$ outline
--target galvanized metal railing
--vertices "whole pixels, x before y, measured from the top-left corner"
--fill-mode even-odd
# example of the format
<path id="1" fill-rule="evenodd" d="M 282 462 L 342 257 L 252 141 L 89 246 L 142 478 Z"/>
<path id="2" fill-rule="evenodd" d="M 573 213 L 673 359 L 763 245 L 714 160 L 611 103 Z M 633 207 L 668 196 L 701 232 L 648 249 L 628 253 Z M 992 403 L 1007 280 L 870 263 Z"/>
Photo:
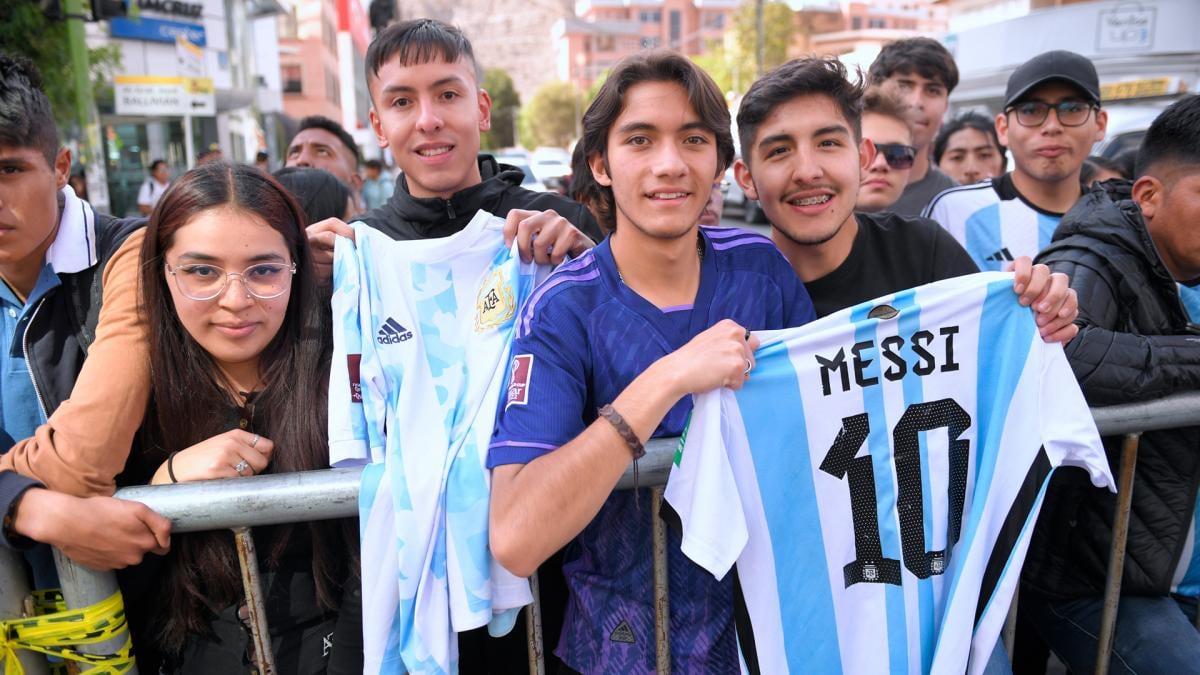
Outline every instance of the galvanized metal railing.
<path id="1" fill-rule="evenodd" d="M 261 609 L 261 596 L 249 527 L 356 516 L 361 469 L 337 469 L 157 486 L 142 486 L 119 490 L 117 497 L 141 502 L 171 520 L 174 534 L 227 528 L 235 531 L 249 605 L 260 611 L 251 611 L 252 631 L 263 671 L 274 672 L 266 621 Z M 1151 402 L 1096 408 L 1092 412 L 1102 436 L 1126 435 L 1121 471 L 1116 521 L 1096 670 L 1101 675 L 1106 674 L 1116 618 L 1137 445 L 1140 432 L 1200 424 L 1200 392 L 1188 392 Z M 647 444 L 647 454 L 639 462 L 640 484 L 654 487 L 653 495 L 656 632 L 656 661 L 659 672 L 670 672 L 668 617 L 666 533 L 658 514 L 664 485 L 677 447 L 677 439 L 657 439 Z M 97 572 L 74 564 L 64 556 L 56 555 L 67 606 L 75 609 L 102 600 L 116 590 L 115 574 Z M 15 564 L 0 551 L 0 616 L 19 616 L 28 589 Z M 530 673 L 545 673 L 536 576 L 533 580 L 535 603 L 526 614 L 528 630 Z M 103 643 L 80 648 L 90 653 L 112 653 L 120 644 Z M 44 660 L 21 657 L 29 673 L 45 672 Z M 632 465 L 618 482 L 618 490 L 634 487 Z"/>

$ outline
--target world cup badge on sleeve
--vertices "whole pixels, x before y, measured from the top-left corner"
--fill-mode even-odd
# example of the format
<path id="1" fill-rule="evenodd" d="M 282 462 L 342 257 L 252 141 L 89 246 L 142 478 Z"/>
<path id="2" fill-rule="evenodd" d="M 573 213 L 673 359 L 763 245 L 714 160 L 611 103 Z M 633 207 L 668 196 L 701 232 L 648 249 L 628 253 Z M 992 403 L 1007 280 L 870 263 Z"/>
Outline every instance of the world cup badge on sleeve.
<path id="1" fill-rule="evenodd" d="M 477 333 L 482 333 L 487 330 L 499 327 L 512 318 L 515 312 L 516 306 L 513 290 L 502 268 L 497 268 L 490 273 L 478 292 L 475 322 L 475 329 Z"/>

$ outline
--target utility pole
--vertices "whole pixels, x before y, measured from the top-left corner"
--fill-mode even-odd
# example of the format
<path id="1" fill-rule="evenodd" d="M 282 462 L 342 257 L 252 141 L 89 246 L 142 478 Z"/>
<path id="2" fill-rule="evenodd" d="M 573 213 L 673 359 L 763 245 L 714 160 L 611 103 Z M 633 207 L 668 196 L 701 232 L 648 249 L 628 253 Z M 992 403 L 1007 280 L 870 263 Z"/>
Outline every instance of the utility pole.
<path id="1" fill-rule="evenodd" d="M 68 45 L 75 92 L 75 115 L 79 130 L 77 163 L 85 167 L 89 201 L 97 211 L 107 212 L 110 206 L 97 111 L 90 78 L 90 64 L 85 36 L 83 0 L 63 0 L 68 30 Z"/>
<path id="2" fill-rule="evenodd" d="M 755 0 L 756 40 L 756 79 L 760 78 L 764 75 L 765 49 L 764 3 L 764 0 Z"/>

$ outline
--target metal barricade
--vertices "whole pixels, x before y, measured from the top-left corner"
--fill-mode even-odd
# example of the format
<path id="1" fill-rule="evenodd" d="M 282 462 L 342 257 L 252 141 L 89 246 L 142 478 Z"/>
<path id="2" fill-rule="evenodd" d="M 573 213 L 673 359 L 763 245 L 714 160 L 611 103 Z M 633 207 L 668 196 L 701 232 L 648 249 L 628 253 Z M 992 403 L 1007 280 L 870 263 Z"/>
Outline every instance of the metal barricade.
<path id="1" fill-rule="evenodd" d="M 142 486 L 120 490 L 117 497 L 141 502 L 171 520 L 174 534 L 219 529 L 243 530 L 239 545 L 246 563 L 254 559 L 248 527 L 358 516 L 357 500 L 361 469 L 335 469 L 157 486 Z M 677 447 L 678 439 L 656 439 L 647 444 L 647 454 L 639 461 L 640 485 L 654 487 L 653 496 L 656 629 L 656 661 L 659 672 L 669 673 L 670 667 L 666 529 L 658 515 L 663 491 Z M 1096 408 L 1092 410 L 1100 435 L 1111 436 L 1200 424 L 1200 392 L 1188 392 L 1151 402 Z M 1114 537 L 1115 581 L 1112 563 L 1105 598 L 1102 644 L 1111 644 L 1114 629 L 1131 489 L 1126 489 L 1126 473 L 1131 487 L 1134 465 L 1132 459 L 1122 462 L 1121 479 L 1122 488 Z M 115 574 L 90 571 L 56 554 L 68 608 L 83 607 L 107 596 L 116 589 Z M 536 576 L 531 579 L 535 599 L 527 614 L 529 671 L 541 675 L 545 672 Z M 28 591 L 10 583 L 15 566 L 0 559 L 0 616 L 12 616 Z M 243 573 L 249 604 L 262 600 L 257 575 L 245 568 Z M 634 488 L 632 465 L 619 480 L 617 490 Z M 262 612 L 254 623 L 261 636 L 270 635 Z M 269 656 L 269 639 L 263 637 L 261 654 Z M 104 653 L 111 645 L 91 646 L 92 653 Z M 1136 440 L 1126 445 L 1136 454 Z M 32 667 L 27 673 L 42 672 Z"/>

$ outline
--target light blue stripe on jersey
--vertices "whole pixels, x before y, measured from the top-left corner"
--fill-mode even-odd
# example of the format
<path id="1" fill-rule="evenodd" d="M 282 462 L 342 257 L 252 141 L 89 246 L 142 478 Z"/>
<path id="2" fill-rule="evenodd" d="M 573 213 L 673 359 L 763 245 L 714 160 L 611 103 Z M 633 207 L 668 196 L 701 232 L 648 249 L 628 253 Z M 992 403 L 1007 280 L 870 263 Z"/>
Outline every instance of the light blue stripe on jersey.
<path id="1" fill-rule="evenodd" d="M 1193 544 L 1189 563 L 1185 574 L 1173 591 L 1179 594 L 1190 597 L 1200 597 L 1200 547 L 1195 544 L 1200 541 L 1200 499 L 1198 499 L 1192 523 L 1192 534 Z"/>
<path id="2" fill-rule="evenodd" d="M 1049 246 L 1054 233 L 1061 221 L 1061 217 L 1057 216 L 1049 216 L 1042 213 L 1038 213 L 1038 225 L 1039 237 L 1038 250 L 1039 252 Z"/>
<path id="3" fill-rule="evenodd" d="M 1000 271 L 1004 269 L 1002 262 L 987 260 L 1003 248 L 1003 241 L 1001 223 L 1001 203 L 994 203 L 980 209 L 969 216 L 965 223 L 965 236 L 964 247 L 982 271 Z"/>
<path id="4" fill-rule="evenodd" d="M 1180 284 L 1178 285 L 1180 297 L 1190 321 L 1193 323 L 1200 323 L 1200 286 L 1190 287 Z"/>
<path id="5" fill-rule="evenodd" d="M 884 557 L 894 557 L 900 562 L 903 575 L 902 548 L 895 515 L 898 511 L 892 456 L 890 432 L 893 422 L 886 413 L 882 387 L 863 387 L 864 409 L 872 423 L 867 442 L 868 450 L 871 456 L 877 495 L 877 508 L 881 549 Z M 908 672 L 908 647 L 906 606 L 903 585 L 885 584 L 885 596 L 890 672 Z M 876 303 L 868 302 L 855 307 L 851 314 L 851 320 L 855 327 L 855 341 L 877 343 L 876 330 L 877 322 L 867 316 Z M 882 381 L 878 357 L 864 368 L 863 378 L 878 378 Z"/>
<path id="6" fill-rule="evenodd" d="M 917 593 L 922 672 L 929 672 L 932 662 L 936 645 L 934 581 L 932 576 L 918 581 Z M 928 433 L 923 431 L 918 436 L 922 463 L 921 472 L 925 539 L 928 549 L 935 540 L 934 519 L 929 515 L 934 513 L 933 492 L 930 480 L 929 452 L 926 439 Z M 891 304 L 900 314 L 898 321 L 899 335 L 912 335 L 921 329 L 921 309 L 915 300 L 915 290 L 908 290 L 897 294 Z M 922 378 L 909 374 L 901 381 L 906 411 L 912 405 L 924 402 Z M 912 340 L 906 340 L 901 350 L 902 357 L 908 363 L 916 363 L 918 360 L 912 347 Z"/>
<path id="7" fill-rule="evenodd" d="M 825 547 L 812 472 L 808 434 L 803 414 L 797 414 L 792 425 L 793 434 L 783 439 L 777 432 L 777 410 L 804 411 L 800 387 L 792 386 L 746 388 L 737 393 L 738 405 L 742 415 L 749 446 L 756 450 L 752 454 L 762 503 L 773 547 L 781 551 L 810 551 L 814 554 L 781 561 L 776 571 L 783 635 L 789 637 L 787 648 L 796 645 L 805 651 L 802 655 L 787 653 L 788 663 L 805 663 L 813 673 L 840 674 L 842 670 L 835 609 L 827 564 L 824 555 Z M 759 366 L 754 375 L 757 380 L 796 382 L 797 375 L 784 341 L 763 348 L 758 354 Z M 796 625 L 795 619 L 806 615 L 831 618 L 830 620 Z M 796 471 L 779 471 L 780 466 L 795 466 Z M 816 527 L 796 527 L 797 523 L 816 523 Z M 795 458 L 808 460 L 798 464 Z"/>
<path id="8" fill-rule="evenodd" d="M 1018 304 L 1010 279 L 989 283 L 980 316 L 978 349 L 976 359 L 978 370 L 976 412 L 974 419 L 978 425 L 976 439 L 975 458 L 974 495 L 989 495 L 994 476 L 1009 406 L 1021 377 L 1035 332 L 1035 322 L 1009 320 L 1012 313 L 1033 311 Z M 983 521 L 983 513 L 987 499 L 972 499 L 970 513 L 964 513 L 959 547 L 964 551 L 970 551 Z M 954 581 L 946 597 L 954 597 L 960 577 L 959 569 L 967 556 L 958 556 L 951 560 L 947 573 Z"/>

